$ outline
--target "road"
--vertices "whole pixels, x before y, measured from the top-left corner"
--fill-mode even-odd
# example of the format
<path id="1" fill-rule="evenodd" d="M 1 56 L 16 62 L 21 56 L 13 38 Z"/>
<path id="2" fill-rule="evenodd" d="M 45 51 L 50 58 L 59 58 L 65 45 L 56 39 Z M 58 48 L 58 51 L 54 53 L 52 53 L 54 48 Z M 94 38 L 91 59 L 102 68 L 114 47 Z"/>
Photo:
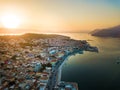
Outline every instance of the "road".
<path id="1" fill-rule="evenodd" d="M 55 86 L 56 86 L 58 81 L 57 82 L 58 77 L 57 76 L 59 71 L 58 71 L 60 67 L 63 63 L 64 61 L 69 55 L 65 55 L 60 59 L 62 60 L 57 61 L 55 67 L 53 67 L 52 72 L 49 79 L 47 86 L 47 90 L 54 90 Z"/>
<path id="2" fill-rule="evenodd" d="M 55 90 L 55 86 L 57 85 L 58 81 L 57 82 L 58 77 L 57 77 L 59 70 L 60 67 L 66 59 L 68 57 L 75 54 L 76 53 L 78 53 L 78 51 L 74 51 L 71 53 L 69 53 L 65 55 L 61 58 L 62 59 L 57 61 L 55 66 L 53 67 L 50 77 L 48 81 L 47 88 L 46 90 Z"/>

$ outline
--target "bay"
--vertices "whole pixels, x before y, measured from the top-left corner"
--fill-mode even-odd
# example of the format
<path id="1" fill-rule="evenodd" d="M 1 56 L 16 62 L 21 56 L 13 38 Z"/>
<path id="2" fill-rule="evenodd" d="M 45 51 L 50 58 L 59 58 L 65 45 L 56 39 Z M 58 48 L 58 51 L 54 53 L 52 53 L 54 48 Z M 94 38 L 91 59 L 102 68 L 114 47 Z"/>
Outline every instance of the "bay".
<path id="1" fill-rule="evenodd" d="M 97 46 L 99 50 L 99 53 L 90 52 L 86 51 L 84 51 L 84 54 L 77 54 L 69 57 L 67 61 L 65 63 L 62 68 L 62 81 L 73 82 L 77 82 L 79 86 L 79 90 L 120 90 L 120 64 L 116 64 L 116 61 L 119 56 L 120 58 L 120 38 L 110 38 L 112 37 L 107 38 L 99 37 L 95 37 L 85 33 L 61 33 L 61 35 L 64 35 L 69 36 L 74 39 L 81 40 L 86 40 L 93 46 Z"/>

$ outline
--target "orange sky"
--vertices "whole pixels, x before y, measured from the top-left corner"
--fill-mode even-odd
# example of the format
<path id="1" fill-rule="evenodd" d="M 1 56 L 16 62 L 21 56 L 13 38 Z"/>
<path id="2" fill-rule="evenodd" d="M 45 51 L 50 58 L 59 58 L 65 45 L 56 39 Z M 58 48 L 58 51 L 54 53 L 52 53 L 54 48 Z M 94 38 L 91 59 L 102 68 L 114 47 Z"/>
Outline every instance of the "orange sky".
<path id="1" fill-rule="evenodd" d="M 16 28 L 17 30 L 8 30 L 1 29 L 0 33 L 3 32 L 15 33 L 34 32 L 50 32 L 48 33 L 57 32 L 89 32 L 97 28 L 102 28 L 115 26 L 120 24 L 120 17 L 119 19 L 120 13 L 120 4 L 119 0 L 95 0 L 0 0 L 0 27 L 2 28 L 6 28 L 3 24 L 2 20 L 1 22 L 3 16 L 7 13 L 8 17 L 10 13 L 17 15 L 17 17 L 21 20 L 20 25 Z"/>

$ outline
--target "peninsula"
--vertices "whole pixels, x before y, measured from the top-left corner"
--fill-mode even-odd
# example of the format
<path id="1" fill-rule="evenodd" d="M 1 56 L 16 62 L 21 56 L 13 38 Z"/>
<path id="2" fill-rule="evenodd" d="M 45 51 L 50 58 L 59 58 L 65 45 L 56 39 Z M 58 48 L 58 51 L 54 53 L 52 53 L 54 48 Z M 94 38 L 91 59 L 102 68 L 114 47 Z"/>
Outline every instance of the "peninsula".
<path id="1" fill-rule="evenodd" d="M 61 76 L 59 73 L 63 63 L 67 57 L 73 54 L 78 53 L 83 53 L 83 51 L 87 51 L 98 52 L 98 51 L 97 47 L 92 47 L 87 41 L 83 40 L 75 40 L 70 38 L 70 37 L 52 34 L 48 35 L 49 34 L 37 34 L 29 33 L 27 34 L 26 34 L 18 36 L 0 36 L 0 90 L 47 90 L 64 90 L 62 89 L 78 90 L 78 87 L 76 83 L 66 82 L 61 81 Z"/>

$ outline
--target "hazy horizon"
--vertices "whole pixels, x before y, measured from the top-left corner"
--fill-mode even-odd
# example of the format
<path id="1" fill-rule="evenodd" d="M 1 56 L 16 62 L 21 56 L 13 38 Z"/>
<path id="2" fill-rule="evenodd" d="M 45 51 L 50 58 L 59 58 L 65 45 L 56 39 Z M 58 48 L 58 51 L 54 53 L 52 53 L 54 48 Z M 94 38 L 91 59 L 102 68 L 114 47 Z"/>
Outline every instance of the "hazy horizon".
<path id="1" fill-rule="evenodd" d="M 33 32 L 42 32 L 57 33 L 79 32 L 90 32 L 93 30 L 97 29 L 106 28 L 118 25 L 120 25 L 120 17 L 119 19 L 120 13 L 120 1 L 118 0 L 74 0 L 31 0 L 27 1 L 23 0 L 0 0 L 0 33 L 11 33 L 15 34 Z M 6 28 L 8 29 L 3 29 Z"/>

